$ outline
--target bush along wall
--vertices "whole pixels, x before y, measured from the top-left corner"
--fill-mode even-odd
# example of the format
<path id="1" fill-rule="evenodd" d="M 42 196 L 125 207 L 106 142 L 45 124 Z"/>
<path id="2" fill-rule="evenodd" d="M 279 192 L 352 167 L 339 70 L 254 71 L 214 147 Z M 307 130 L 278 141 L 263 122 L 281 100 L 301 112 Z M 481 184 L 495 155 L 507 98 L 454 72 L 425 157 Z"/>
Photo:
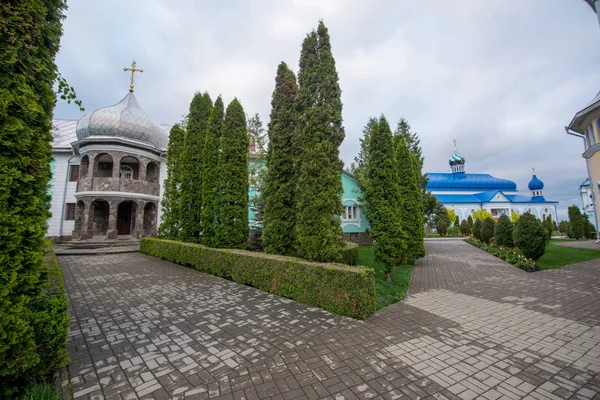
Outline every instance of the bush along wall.
<path id="1" fill-rule="evenodd" d="M 309 305 L 319 307 L 334 313 L 364 320 L 375 311 L 375 297 L 374 274 L 373 269 L 354 267 L 338 264 L 327 264 L 303 260 L 296 258 L 241 250 L 209 248 L 201 245 L 149 238 L 142 238 L 140 242 L 140 251 L 146 254 L 259 289 L 271 293 L 290 298 Z"/>
<path id="2" fill-rule="evenodd" d="M 488 245 L 478 240 L 472 238 L 468 238 L 464 240 L 468 243 L 485 251 L 528 272 L 538 271 L 539 269 L 533 260 L 527 259 L 517 248 L 505 248 L 492 245 Z"/>

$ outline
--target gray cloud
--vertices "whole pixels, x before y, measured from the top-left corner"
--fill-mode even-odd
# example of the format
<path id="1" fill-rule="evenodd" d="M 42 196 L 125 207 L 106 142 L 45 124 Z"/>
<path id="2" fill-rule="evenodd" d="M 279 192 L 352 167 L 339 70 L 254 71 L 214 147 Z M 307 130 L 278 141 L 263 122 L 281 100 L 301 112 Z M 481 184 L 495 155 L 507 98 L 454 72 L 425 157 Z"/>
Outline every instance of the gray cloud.
<path id="1" fill-rule="evenodd" d="M 600 90 L 599 52 L 600 34 L 595 15 L 583 1 L 567 2 L 563 0 L 415 1 L 278 0 L 209 2 L 152 0 L 123 2 L 115 1 L 70 2 L 58 64 L 62 73 L 76 89 L 88 111 L 117 102 L 127 93 L 128 75 L 121 70 L 135 59 L 145 72 L 136 78 L 136 95 L 146 111 L 159 123 L 176 123 L 187 111 L 193 92 L 208 90 L 213 98 L 221 94 L 227 102 L 237 95 L 248 113 L 258 112 L 267 123 L 276 67 L 283 60 L 296 70 L 302 39 L 323 18 L 330 31 L 343 94 L 346 139 L 341 148 L 342 157 L 348 166 L 357 152 L 362 128 L 368 117 L 384 113 L 393 124 L 403 116 L 422 137 L 426 171 L 448 171 L 447 160 L 452 151 L 452 138 L 458 139 L 460 152 L 467 158 L 467 171 L 486 173 L 516 181 L 522 193 L 526 193 L 532 166 L 546 185 L 545 198 L 561 201 L 559 215 L 566 219 L 566 207 L 580 201 L 576 190 L 586 175 L 580 140 L 564 134 L 563 126 Z M 55 112 L 56 118 L 78 118 L 82 115 L 72 106 L 60 103 Z"/>

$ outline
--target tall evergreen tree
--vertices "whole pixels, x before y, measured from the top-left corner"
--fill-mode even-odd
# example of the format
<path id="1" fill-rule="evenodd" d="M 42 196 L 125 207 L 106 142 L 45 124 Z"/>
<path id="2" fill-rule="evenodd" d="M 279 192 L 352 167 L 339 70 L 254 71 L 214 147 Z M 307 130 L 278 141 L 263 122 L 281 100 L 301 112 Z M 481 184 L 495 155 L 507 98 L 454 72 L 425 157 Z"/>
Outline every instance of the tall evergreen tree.
<path id="1" fill-rule="evenodd" d="M 234 99 L 228 106 L 225 115 L 220 148 L 218 167 L 218 189 L 215 201 L 216 219 L 215 234 L 215 247 L 246 249 L 249 231 L 248 222 L 248 146 L 249 140 L 243 107 L 238 100 Z"/>
<path id="2" fill-rule="evenodd" d="M 158 229 L 158 237 L 175 240 L 180 237 L 181 223 L 181 167 L 185 136 L 185 131 L 180 124 L 174 124 L 170 131 L 167 153 L 167 176 L 164 182 L 164 191 L 163 198 L 161 202 L 162 211 L 161 218 L 161 223 Z"/>
<path id="3" fill-rule="evenodd" d="M 192 100 L 188 117 L 183 151 L 181 195 L 182 209 L 182 222 L 181 239 L 188 242 L 199 242 L 202 231 L 201 217 L 202 203 L 202 185 L 203 153 L 205 142 L 205 136 L 212 107 L 212 102 L 208 93 L 201 93 L 197 92 Z"/>
<path id="4" fill-rule="evenodd" d="M 297 91 L 297 85 L 295 75 L 283 61 L 278 67 L 274 92 L 272 96 L 270 120 L 268 127 L 269 142 L 267 156 L 267 172 L 264 193 L 265 206 L 263 235 L 262 239 L 265 252 L 287 255 L 294 255 L 296 251 L 295 229 L 296 215 L 294 198 L 295 188 L 295 176 L 294 161 L 297 155 L 295 149 L 297 145 L 296 134 L 297 116 L 295 106 Z"/>
<path id="5" fill-rule="evenodd" d="M 256 113 L 247 119 L 247 127 L 250 140 L 250 151 L 258 154 L 263 156 L 266 151 L 266 134 L 262 122 L 258 113 Z"/>
<path id="6" fill-rule="evenodd" d="M 366 178 L 365 174 L 366 166 L 368 161 L 369 143 L 371 136 L 372 131 L 377 128 L 377 119 L 371 117 L 363 129 L 363 135 L 360 139 L 360 150 L 358 155 L 354 159 L 354 161 L 351 166 L 351 172 L 360 185 L 366 185 Z"/>
<path id="7" fill-rule="evenodd" d="M 373 248 L 376 259 L 384 265 L 388 282 L 392 281 L 391 273 L 394 266 L 399 265 L 407 259 L 407 252 L 406 239 L 403 230 L 402 196 L 399 182 L 398 167 L 394 153 L 394 147 L 392 133 L 388 123 L 384 116 L 381 116 L 375 129 L 372 130 L 369 142 L 369 155 L 365 173 L 368 184 L 365 188 L 363 206 L 371 227 L 371 237 L 373 241 Z M 410 167 L 411 159 L 407 159 L 409 167 L 406 179 L 412 181 L 414 177 L 413 171 Z"/>
<path id="8" fill-rule="evenodd" d="M 209 246 L 215 245 L 215 200 L 218 194 L 217 191 L 219 179 L 218 174 L 218 168 L 220 144 L 223 126 L 224 112 L 224 104 L 220 95 L 216 100 L 210 114 L 208 127 L 206 132 L 204 149 L 203 154 L 203 160 L 202 201 L 202 208 L 201 219 L 203 231 L 202 234 L 202 243 Z"/>
<path id="9" fill-rule="evenodd" d="M 344 245 L 343 233 L 340 222 L 342 207 L 341 198 L 343 191 L 340 175 L 343 170 L 343 163 L 339 157 L 339 147 L 345 136 L 342 120 L 342 106 L 340 89 L 328 31 L 321 20 L 316 31 L 312 31 L 304 40 L 300 57 L 300 66 L 298 76 L 299 86 L 297 100 L 300 152 L 297 164 L 298 177 L 296 199 L 297 220 L 296 229 L 299 255 L 308 259 L 322 261 L 336 261 L 340 259 L 340 252 Z"/>
<path id="10" fill-rule="evenodd" d="M 568 216 L 569 220 L 568 227 L 568 237 L 579 240 L 584 237 L 584 222 L 583 217 L 579 209 L 576 205 L 571 205 L 573 206 L 568 207 Z"/>
<path id="11" fill-rule="evenodd" d="M 3 384 L 5 377 L 27 374 L 28 369 L 40 362 L 34 339 L 34 313 L 27 308 L 30 300 L 38 294 L 44 282 L 43 239 L 46 233 L 50 198 L 47 191 L 51 173 L 51 122 L 56 96 L 52 88 L 57 76 L 57 68 L 54 60 L 59 48 L 66 2 L 59 0 L 5 1 L 0 8 L 0 25 L 2 29 L 0 44 L 0 164 L 0 398 L 7 387 Z"/>
<path id="12" fill-rule="evenodd" d="M 401 215 L 402 229 L 406 234 L 407 259 L 414 260 L 425 256 L 424 239 L 423 212 L 419 182 L 421 176 L 419 168 L 419 163 L 415 156 L 410 150 L 405 140 L 405 137 L 401 135 L 396 135 L 394 139 L 395 157 L 398 174 L 398 178 L 400 194 L 400 211 Z"/>

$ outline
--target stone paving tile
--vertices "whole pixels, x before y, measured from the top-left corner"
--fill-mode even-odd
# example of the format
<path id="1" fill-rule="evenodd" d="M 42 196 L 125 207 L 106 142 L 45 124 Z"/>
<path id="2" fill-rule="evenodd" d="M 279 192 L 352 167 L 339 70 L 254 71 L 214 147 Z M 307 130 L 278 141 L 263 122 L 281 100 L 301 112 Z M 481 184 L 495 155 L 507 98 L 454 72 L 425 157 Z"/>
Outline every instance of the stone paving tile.
<path id="1" fill-rule="evenodd" d="M 291 399 L 302 398 L 361 399 L 370 398 L 401 399 L 596 398 L 600 397 L 600 262 L 594 261 L 550 271 L 528 274 L 461 241 L 426 241 L 428 256 L 417 264 L 408 298 L 377 313 L 365 321 L 356 321 L 140 254 L 59 257 L 68 290 L 72 325 L 68 347 L 73 363 L 60 374 L 65 389 L 70 375 L 74 398 L 155 399 L 245 399 L 264 398 Z"/>

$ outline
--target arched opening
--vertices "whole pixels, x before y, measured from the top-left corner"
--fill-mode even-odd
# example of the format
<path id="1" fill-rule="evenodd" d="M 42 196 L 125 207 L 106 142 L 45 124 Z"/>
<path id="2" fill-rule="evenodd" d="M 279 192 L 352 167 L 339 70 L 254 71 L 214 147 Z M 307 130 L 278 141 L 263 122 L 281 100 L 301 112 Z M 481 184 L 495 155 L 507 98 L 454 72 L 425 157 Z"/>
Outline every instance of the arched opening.
<path id="1" fill-rule="evenodd" d="M 84 202 L 81 200 L 79 200 L 76 205 L 75 216 L 74 227 L 74 231 L 78 233 L 82 232 L 81 231 L 81 227 L 83 219 L 85 208 Z"/>
<path id="2" fill-rule="evenodd" d="M 119 177 L 122 179 L 132 179 L 136 180 L 139 179 L 139 162 L 135 157 L 127 156 L 122 158 L 120 162 Z"/>
<path id="3" fill-rule="evenodd" d="M 156 225 L 157 207 L 155 203 L 147 203 L 144 209 L 144 213 L 143 230 L 145 236 L 155 236 L 156 230 Z"/>
<path id="4" fill-rule="evenodd" d="M 88 226 L 88 232 L 90 232 L 94 235 L 106 235 L 108 230 L 109 216 L 110 207 L 108 202 L 104 200 L 94 200 L 90 206 L 90 212 Z"/>
<path id="5" fill-rule="evenodd" d="M 159 179 L 159 168 L 156 162 L 149 162 L 147 166 L 146 175 L 146 180 L 150 182 L 157 183 L 158 183 Z"/>
<path id="6" fill-rule="evenodd" d="M 112 177 L 113 165 L 113 158 L 108 154 L 104 153 L 96 156 L 94 163 L 94 177 Z"/>
<path id="7" fill-rule="evenodd" d="M 136 219 L 135 219 L 137 208 L 137 204 L 134 202 L 129 200 L 121 202 L 118 206 L 117 213 L 117 231 L 118 235 L 131 235 L 135 229 Z"/>
<path id="8" fill-rule="evenodd" d="M 79 176 L 80 179 L 86 178 L 88 174 L 89 166 L 89 157 L 85 154 L 81 159 L 80 163 Z"/>

